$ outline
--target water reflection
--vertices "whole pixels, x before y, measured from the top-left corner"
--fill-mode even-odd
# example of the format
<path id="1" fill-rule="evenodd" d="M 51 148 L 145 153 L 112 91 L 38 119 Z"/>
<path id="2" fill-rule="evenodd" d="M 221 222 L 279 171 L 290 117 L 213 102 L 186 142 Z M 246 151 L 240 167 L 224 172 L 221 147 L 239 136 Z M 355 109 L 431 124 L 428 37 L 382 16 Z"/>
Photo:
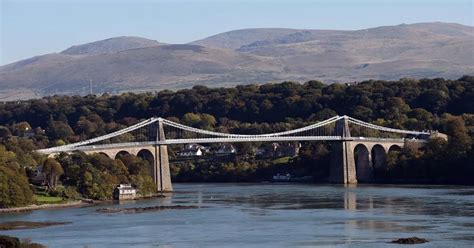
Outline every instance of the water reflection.
<path id="1" fill-rule="evenodd" d="M 344 195 L 344 208 L 347 210 L 357 210 L 357 197 L 355 193 L 353 192 L 345 192 Z"/>
<path id="2" fill-rule="evenodd" d="M 217 192 L 211 193 L 198 191 L 196 201 L 200 204 L 220 204 L 226 206 L 243 206 L 251 208 L 282 210 L 302 210 L 343 209 L 349 211 L 382 211 L 387 214 L 429 215 L 440 216 L 459 216 L 474 215 L 474 199 L 466 198 L 471 204 L 466 204 L 461 201 L 453 201 L 447 197 L 443 196 L 428 188 L 422 189 L 418 186 L 414 189 L 404 187 L 400 188 L 387 187 L 382 191 L 379 186 L 351 186 L 347 187 L 339 186 L 317 186 L 305 185 L 305 191 L 293 191 L 290 189 L 301 186 L 288 185 L 279 192 L 269 191 L 260 191 L 260 190 L 249 192 L 244 191 L 238 194 L 226 195 L 222 195 Z M 433 191 L 428 193 L 422 197 L 418 195 L 411 195 L 413 191 Z M 448 209 L 444 206 L 447 204 L 452 206 Z M 404 191 L 409 193 L 404 195 Z"/>
<path id="3" fill-rule="evenodd" d="M 278 194 L 265 192 L 253 194 L 245 193 L 241 195 L 225 196 L 216 195 L 209 199 L 200 195 L 199 202 L 221 204 L 231 206 L 244 206 L 263 209 L 288 210 L 319 209 L 343 209 L 351 211 L 362 210 L 369 210 L 374 208 L 376 203 L 381 206 L 392 201 L 388 198 L 375 200 L 372 195 L 359 194 L 352 185 L 351 187 L 338 187 L 336 192 L 315 192 L 312 194 L 309 192 L 279 192 Z"/>
<path id="4" fill-rule="evenodd" d="M 349 220 L 344 223 L 350 229 L 366 229 L 371 231 L 384 232 L 411 232 L 423 230 L 428 229 L 433 227 L 427 226 L 401 225 L 400 223 L 387 221 L 369 220 Z"/>

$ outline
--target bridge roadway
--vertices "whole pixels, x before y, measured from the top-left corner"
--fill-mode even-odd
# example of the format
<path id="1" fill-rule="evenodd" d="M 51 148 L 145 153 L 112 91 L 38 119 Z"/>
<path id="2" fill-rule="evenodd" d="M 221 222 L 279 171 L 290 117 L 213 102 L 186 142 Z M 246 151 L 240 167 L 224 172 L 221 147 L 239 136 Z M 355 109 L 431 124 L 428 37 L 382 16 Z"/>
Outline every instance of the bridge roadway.
<path id="1" fill-rule="evenodd" d="M 166 145 L 185 144 L 191 144 L 228 143 L 251 142 L 279 142 L 288 141 L 286 142 L 295 141 L 354 141 L 365 142 L 388 143 L 403 143 L 406 139 L 384 138 L 374 138 L 356 137 L 344 138 L 340 136 L 328 136 L 324 137 L 320 136 L 311 137 L 299 136 L 294 136 L 290 137 L 275 137 L 239 138 L 213 138 L 191 139 L 168 139 L 164 141 L 138 142 L 133 142 L 109 144 L 92 145 L 76 147 L 69 149 L 65 149 L 64 152 L 79 151 L 98 151 L 98 152 L 109 149 L 122 149 L 136 147 L 142 147 Z"/>

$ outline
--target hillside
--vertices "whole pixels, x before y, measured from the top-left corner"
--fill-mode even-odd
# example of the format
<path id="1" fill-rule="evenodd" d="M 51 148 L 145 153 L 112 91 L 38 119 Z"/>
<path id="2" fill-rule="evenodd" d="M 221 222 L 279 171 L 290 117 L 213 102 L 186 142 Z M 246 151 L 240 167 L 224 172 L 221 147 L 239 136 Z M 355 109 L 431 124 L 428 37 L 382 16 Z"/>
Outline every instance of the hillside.
<path id="1" fill-rule="evenodd" d="M 275 69 L 271 61 L 257 56 L 239 53 L 229 50 L 191 45 L 163 45 L 159 46 L 133 49 L 115 53 L 85 56 L 73 56 L 61 54 L 54 54 L 42 56 L 6 66 L 8 73 L 4 73 L 3 67 L 1 74 L 2 81 L 9 82 L 16 81 L 16 88 L 36 88 L 39 84 L 45 93 L 49 92 L 67 94 L 75 94 L 89 91 L 89 80 L 93 81 L 95 92 L 141 91 L 142 90 L 187 87 L 198 81 L 205 83 L 218 83 L 225 78 L 225 80 L 236 84 L 251 81 L 255 82 L 262 77 L 266 70 L 271 74 Z"/>
<path id="2" fill-rule="evenodd" d="M 82 94 L 88 91 L 89 81 L 93 81 L 95 93 L 129 91 L 139 91 L 183 88 L 198 84 L 218 86 L 288 80 L 301 81 L 316 79 L 328 83 L 337 82 L 360 81 L 370 79 L 394 80 L 404 77 L 422 78 L 432 77 L 456 78 L 474 72 L 474 27 L 456 24 L 444 23 L 421 23 L 406 25 L 388 26 L 352 31 L 281 29 L 248 29 L 232 31 L 216 35 L 184 45 L 166 45 L 155 41 L 137 37 L 119 37 L 71 47 L 61 52 L 35 57 L 0 67 L 0 100 L 18 99 L 58 93 L 63 94 Z"/>
<path id="3" fill-rule="evenodd" d="M 94 42 L 89 43 L 81 45 L 73 46 L 61 52 L 61 54 L 72 55 L 91 55 L 98 54 L 113 53 L 127 50 L 131 49 L 149 47 L 157 46 L 163 44 L 156 41 L 138 37 L 130 37 L 122 36 Z"/>

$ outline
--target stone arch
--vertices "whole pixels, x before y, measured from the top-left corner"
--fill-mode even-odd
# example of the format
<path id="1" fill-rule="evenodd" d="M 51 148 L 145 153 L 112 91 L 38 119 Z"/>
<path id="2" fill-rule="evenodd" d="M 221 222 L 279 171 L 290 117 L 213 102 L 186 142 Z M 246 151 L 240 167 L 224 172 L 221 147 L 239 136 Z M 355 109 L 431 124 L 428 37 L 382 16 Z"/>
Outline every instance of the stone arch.
<path id="1" fill-rule="evenodd" d="M 146 149 L 142 149 L 137 153 L 137 157 L 139 157 L 146 161 L 148 163 L 147 168 L 148 166 L 148 171 L 149 175 L 153 177 L 154 171 L 154 167 L 155 159 L 153 154 L 150 150 Z"/>
<path id="2" fill-rule="evenodd" d="M 97 154 L 105 155 L 106 157 L 110 158 L 109 154 L 108 154 L 104 152 L 98 152 Z"/>
<path id="3" fill-rule="evenodd" d="M 401 150 L 402 150 L 401 146 L 397 145 L 398 144 L 394 144 L 390 146 L 389 146 L 387 150 L 388 150 L 387 154 L 386 163 L 387 166 L 394 166 L 396 163 L 398 159 L 398 155 Z"/>
<path id="4" fill-rule="evenodd" d="M 382 145 L 378 144 L 377 144 L 372 147 L 371 151 L 372 165 L 375 170 L 383 168 L 385 164 L 386 160 L 386 153 L 385 149 Z"/>
<path id="5" fill-rule="evenodd" d="M 355 146 L 354 151 L 354 157 L 356 169 L 356 177 L 358 182 L 369 182 L 372 180 L 373 174 L 369 150 L 364 144 L 359 144 Z"/>
<path id="6" fill-rule="evenodd" d="M 400 152 L 402 149 L 402 147 L 396 144 L 392 145 L 389 147 L 389 148 L 387 153 L 394 152 Z"/>
<path id="7" fill-rule="evenodd" d="M 118 152 L 117 152 L 115 156 L 115 159 L 117 159 L 121 156 L 125 155 L 130 154 L 128 151 L 122 150 Z"/>

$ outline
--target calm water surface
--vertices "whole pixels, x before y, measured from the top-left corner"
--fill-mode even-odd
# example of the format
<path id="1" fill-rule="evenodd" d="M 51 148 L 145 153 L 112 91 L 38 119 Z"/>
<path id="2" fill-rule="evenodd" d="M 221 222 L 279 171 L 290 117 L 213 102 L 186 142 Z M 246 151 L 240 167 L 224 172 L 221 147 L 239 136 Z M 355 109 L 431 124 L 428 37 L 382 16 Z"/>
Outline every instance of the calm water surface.
<path id="1" fill-rule="evenodd" d="M 372 185 L 352 187 L 325 185 L 263 184 L 174 184 L 176 192 L 167 198 L 136 201 L 123 204 L 97 206 L 84 208 L 36 211 L 29 213 L 0 215 L 0 221 L 24 220 L 29 221 L 66 221 L 72 224 L 37 229 L 9 231 L 0 233 L 25 238 L 54 247 L 256 247 L 392 247 L 407 246 L 386 243 L 396 238 L 416 236 L 428 239 L 432 242 L 414 246 L 418 247 L 474 247 L 474 187 L 428 186 L 402 186 Z M 133 214 L 118 213 L 114 214 L 98 213 L 95 209 L 106 207 L 140 207 L 157 205 L 193 205 L 201 208 Z"/>

